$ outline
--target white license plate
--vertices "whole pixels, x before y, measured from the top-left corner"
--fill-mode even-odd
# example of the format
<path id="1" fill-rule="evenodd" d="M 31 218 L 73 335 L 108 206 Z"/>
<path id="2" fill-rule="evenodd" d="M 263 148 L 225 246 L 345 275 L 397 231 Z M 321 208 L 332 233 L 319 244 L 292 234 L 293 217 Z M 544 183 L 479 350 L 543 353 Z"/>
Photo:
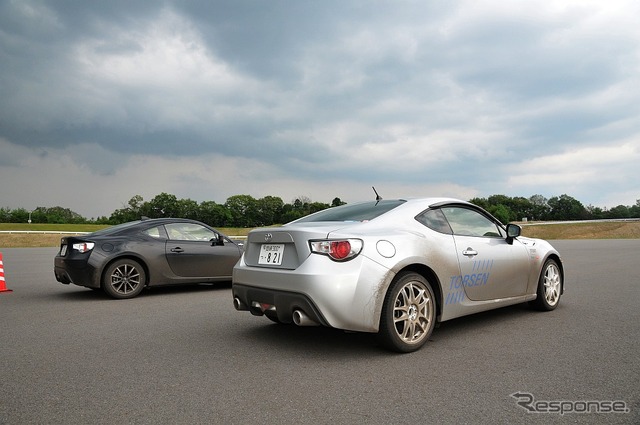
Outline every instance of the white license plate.
<path id="1" fill-rule="evenodd" d="M 65 244 L 66 245 L 62 245 L 60 253 L 60 256 L 65 256 L 67 251 L 67 245 Z"/>
<path id="2" fill-rule="evenodd" d="M 258 260 L 258 264 L 273 265 L 281 265 L 283 259 L 285 244 L 262 244 L 260 250 L 260 252 Z"/>

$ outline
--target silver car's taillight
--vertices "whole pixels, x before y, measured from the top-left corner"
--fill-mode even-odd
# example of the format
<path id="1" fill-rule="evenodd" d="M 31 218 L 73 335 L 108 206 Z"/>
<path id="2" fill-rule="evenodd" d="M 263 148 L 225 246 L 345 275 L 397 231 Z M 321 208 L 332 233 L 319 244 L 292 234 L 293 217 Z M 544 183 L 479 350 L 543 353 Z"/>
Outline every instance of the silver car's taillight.
<path id="1" fill-rule="evenodd" d="M 332 259 L 336 261 L 346 261 L 356 257 L 361 251 L 364 243 L 359 239 L 342 239 L 340 240 L 322 240 L 310 241 L 310 247 L 312 252 L 315 253 L 327 255 Z"/>

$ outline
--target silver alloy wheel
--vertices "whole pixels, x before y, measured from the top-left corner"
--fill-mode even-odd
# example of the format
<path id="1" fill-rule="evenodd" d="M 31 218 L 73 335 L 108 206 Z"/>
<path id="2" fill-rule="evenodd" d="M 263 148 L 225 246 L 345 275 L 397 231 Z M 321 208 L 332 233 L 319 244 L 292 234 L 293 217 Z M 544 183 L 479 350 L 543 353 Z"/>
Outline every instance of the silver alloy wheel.
<path id="1" fill-rule="evenodd" d="M 110 284 L 116 293 L 126 296 L 135 291 L 141 283 L 141 274 L 135 266 L 124 262 L 113 270 L 110 277 Z"/>
<path id="2" fill-rule="evenodd" d="M 544 295 L 547 303 L 551 306 L 555 306 L 559 301 L 561 281 L 561 276 L 558 268 L 555 263 L 551 262 L 547 266 L 544 273 L 543 280 L 543 285 Z"/>
<path id="3" fill-rule="evenodd" d="M 393 318 L 395 330 L 402 341 L 408 344 L 416 344 L 429 335 L 432 328 L 435 315 L 435 306 L 433 298 L 423 282 L 417 281 L 410 281 L 403 286 L 398 293 L 394 303 Z"/>

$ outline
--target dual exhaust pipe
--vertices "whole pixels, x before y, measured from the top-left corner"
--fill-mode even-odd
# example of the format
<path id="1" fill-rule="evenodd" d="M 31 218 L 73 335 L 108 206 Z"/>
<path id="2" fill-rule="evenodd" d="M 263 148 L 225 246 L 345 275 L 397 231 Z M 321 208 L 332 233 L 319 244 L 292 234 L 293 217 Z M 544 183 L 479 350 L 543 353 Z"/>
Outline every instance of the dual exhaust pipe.
<path id="1" fill-rule="evenodd" d="M 319 326 L 319 323 L 312 319 L 305 313 L 301 309 L 297 309 L 293 311 L 292 317 L 293 323 L 298 326 L 304 327 L 311 326 Z M 234 306 L 236 310 L 241 311 L 246 311 L 248 310 L 257 315 L 260 315 L 264 314 L 260 307 L 260 303 L 255 303 L 258 308 L 256 313 L 253 312 L 257 309 L 252 309 L 243 302 L 236 296 L 233 301 Z"/>
<path id="2" fill-rule="evenodd" d="M 237 311 L 246 311 L 250 309 L 237 297 L 234 297 L 233 301 L 234 307 Z"/>
<path id="3" fill-rule="evenodd" d="M 319 326 L 319 324 L 315 321 L 308 317 L 303 311 L 299 310 L 295 310 L 293 313 L 293 322 L 298 326 Z"/>

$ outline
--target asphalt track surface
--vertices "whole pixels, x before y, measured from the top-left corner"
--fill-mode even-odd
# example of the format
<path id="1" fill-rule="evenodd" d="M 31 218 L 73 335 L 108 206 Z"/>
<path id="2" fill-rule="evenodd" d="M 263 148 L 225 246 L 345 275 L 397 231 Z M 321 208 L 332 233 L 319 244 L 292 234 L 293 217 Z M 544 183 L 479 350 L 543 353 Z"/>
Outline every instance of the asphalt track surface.
<path id="1" fill-rule="evenodd" d="M 372 335 L 350 333 L 324 328 L 303 328 L 277 324 L 233 309 L 229 285 L 184 287 L 149 290 L 133 300 L 114 301 L 98 292 L 57 283 L 53 276 L 54 248 L 3 249 L 6 286 L 14 292 L 0 293 L 0 424 L 98 424 L 102 423 L 163 424 L 247 424 L 554 423 L 640 423 L 640 280 L 638 276 L 640 240 L 554 241 L 568 269 L 565 294 L 555 312 L 539 313 L 520 305 L 445 322 L 433 334 L 430 342 L 418 352 L 399 356 L 378 348 Z M 528 413 L 511 394 L 528 392 L 538 402 L 623 401 L 629 413 Z"/>

